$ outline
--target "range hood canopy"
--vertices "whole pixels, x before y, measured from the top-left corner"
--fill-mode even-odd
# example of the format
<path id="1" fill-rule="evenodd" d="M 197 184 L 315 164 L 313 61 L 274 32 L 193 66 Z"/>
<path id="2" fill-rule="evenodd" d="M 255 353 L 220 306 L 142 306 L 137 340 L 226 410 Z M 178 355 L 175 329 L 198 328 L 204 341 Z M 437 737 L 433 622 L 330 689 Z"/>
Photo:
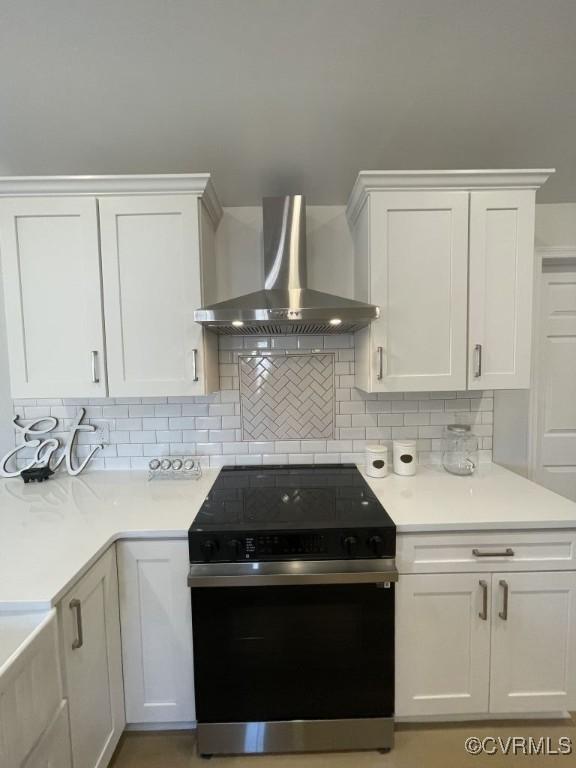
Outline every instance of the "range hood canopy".
<path id="1" fill-rule="evenodd" d="M 313 290 L 307 288 L 306 241 L 306 221 L 305 200 L 302 195 L 263 198 L 263 213 L 265 288 L 261 290 L 196 310 L 194 314 L 195 321 L 217 333 L 241 335 L 319 334 L 351 332 L 364 327 L 379 316 L 379 310 L 376 306 Z"/>

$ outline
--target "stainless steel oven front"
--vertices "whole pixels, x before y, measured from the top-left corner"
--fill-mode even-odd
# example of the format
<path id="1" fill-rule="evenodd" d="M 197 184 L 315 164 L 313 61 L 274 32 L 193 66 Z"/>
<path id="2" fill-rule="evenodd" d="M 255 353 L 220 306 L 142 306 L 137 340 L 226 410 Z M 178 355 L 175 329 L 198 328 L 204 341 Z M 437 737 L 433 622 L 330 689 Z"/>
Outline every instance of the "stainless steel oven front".
<path id="1" fill-rule="evenodd" d="M 195 685 L 199 749 L 201 755 L 247 753 L 391 748 L 393 740 L 394 680 L 394 586 L 397 576 L 393 559 L 306 561 L 192 564 L 189 579 L 192 597 Z"/>

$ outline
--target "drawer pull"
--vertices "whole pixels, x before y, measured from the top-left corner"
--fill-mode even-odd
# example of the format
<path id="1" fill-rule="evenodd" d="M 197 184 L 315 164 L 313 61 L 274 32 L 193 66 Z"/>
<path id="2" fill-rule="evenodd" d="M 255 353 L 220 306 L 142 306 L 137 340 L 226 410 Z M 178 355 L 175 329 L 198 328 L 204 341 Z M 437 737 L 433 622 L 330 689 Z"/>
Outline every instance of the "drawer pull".
<path id="1" fill-rule="evenodd" d="M 488 551 L 484 552 L 476 548 L 471 550 L 474 557 L 510 557 L 515 555 L 514 550 L 510 548 L 507 548 L 503 551 Z"/>
<path id="2" fill-rule="evenodd" d="M 499 584 L 503 589 L 503 602 L 502 609 L 499 613 L 499 617 L 503 620 L 508 620 L 508 612 L 509 590 L 509 586 L 506 580 L 500 580 Z"/>
<path id="3" fill-rule="evenodd" d="M 482 609 L 479 613 L 479 618 L 482 620 L 487 621 L 488 615 L 488 583 L 484 580 L 480 580 L 479 584 L 482 589 L 483 593 L 483 602 Z"/>

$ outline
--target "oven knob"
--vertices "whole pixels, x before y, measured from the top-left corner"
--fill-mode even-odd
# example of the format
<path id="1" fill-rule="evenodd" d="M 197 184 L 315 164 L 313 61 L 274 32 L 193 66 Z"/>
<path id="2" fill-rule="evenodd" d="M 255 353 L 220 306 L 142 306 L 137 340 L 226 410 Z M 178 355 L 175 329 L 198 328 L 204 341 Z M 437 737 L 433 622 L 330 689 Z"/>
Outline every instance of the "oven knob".
<path id="1" fill-rule="evenodd" d="M 376 534 L 369 539 L 368 543 L 371 550 L 376 557 L 382 557 L 383 553 L 383 541 L 381 537 Z"/>
<path id="2" fill-rule="evenodd" d="M 356 537 L 352 536 L 348 536 L 344 538 L 343 542 L 346 553 L 349 557 L 353 557 L 355 555 L 357 546 L 357 541 Z"/>
<path id="3" fill-rule="evenodd" d="M 230 553 L 230 557 L 234 560 L 239 560 L 242 556 L 242 544 L 240 540 L 236 539 L 233 539 L 228 542 L 228 548 Z"/>
<path id="4" fill-rule="evenodd" d="M 211 540 L 206 540 L 202 542 L 200 547 L 206 561 L 211 560 L 217 549 L 217 545 L 215 541 Z"/>

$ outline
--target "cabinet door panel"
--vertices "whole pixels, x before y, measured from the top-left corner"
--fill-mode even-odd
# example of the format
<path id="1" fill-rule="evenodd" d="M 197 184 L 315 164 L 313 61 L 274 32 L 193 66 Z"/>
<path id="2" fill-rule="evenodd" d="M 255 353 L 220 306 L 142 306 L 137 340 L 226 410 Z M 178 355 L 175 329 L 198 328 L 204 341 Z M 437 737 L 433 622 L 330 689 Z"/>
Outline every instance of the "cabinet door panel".
<path id="1" fill-rule="evenodd" d="M 106 768 L 125 725 L 122 675 L 117 573 L 114 548 L 110 548 L 61 602 L 61 615 L 67 690 L 69 702 L 73 760 L 75 768 Z M 76 647 L 79 636 L 77 611 L 70 603 L 77 599 L 81 611 L 83 641 L 80 647 Z"/>
<path id="2" fill-rule="evenodd" d="M 473 574 L 401 576 L 396 589 L 396 716 L 407 716 L 480 713 L 488 712 L 490 633 L 489 627 L 490 615 L 483 619 L 479 615 L 483 608 L 484 592 L 480 581 L 483 575 Z"/>
<path id="3" fill-rule="evenodd" d="M 195 720 L 192 633 L 190 590 L 185 582 L 189 564 L 187 540 L 177 541 L 139 541 L 121 542 L 118 546 L 118 558 L 120 581 L 120 599 L 127 722 L 132 723 L 152 723 L 156 722 L 189 723 Z"/>
<path id="4" fill-rule="evenodd" d="M 71 749 L 67 703 L 63 701 L 56 717 L 44 734 L 25 764 L 23 768 L 72 768 Z"/>
<path id="5" fill-rule="evenodd" d="M 534 192 L 530 190 L 472 192 L 470 214 L 470 298 L 469 321 L 469 376 L 468 385 L 470 389 L 513 388 L 526 388 L 530 386 L 530 368 L 534 266 Z M 477 345 L 482 348 L 476 352 Z"/>
<path id="6" fill-rule="evenodd" d="M 468 193 L 402 192 L 373 193 L 371 197 L 371 265 L 372 279 L 370 300 L 381 307 L 381 317 L 370 326 L 372 339 L 373 391 L 421 391 L 458 389 L 465 387 L 466 373 L 467 255 L 468 217 Z M 382 347 L 382 378 L 379 377 L 378 347 Z"/>
<path id="7" fill-rule="evenodd" d="M 204 336 L 201 326 L 194 322 L 193 311 L 202 305 L 200 259 L 198 197 L 191 195 L 109 197 L 99 199 L 109 388 L 110 396 L 196 395 L 204 393 Z"/>
<path id="8" fill-rule="evenodd" d="M 491 692 L 490 711 L 496 713 L 562 711 L 576 706 L 576 572 L 545 572 L 541 573 L 499 573 L 493 575 Z M 508 590 L 507 619 L 500 617 L 504 609 L 505 588 Z"/>
<path id="9" fill-rule="evenodd" d="M 105 380 L 100 268 L 96 202 L 94 198 L 45 198 L 37 197 L 0 200 L 0 244 L 4 286 L 12 397 L 96 397 L 106 395 Z M 92 353 L 97 355 L 95 377 L 92 364 Z"/>

